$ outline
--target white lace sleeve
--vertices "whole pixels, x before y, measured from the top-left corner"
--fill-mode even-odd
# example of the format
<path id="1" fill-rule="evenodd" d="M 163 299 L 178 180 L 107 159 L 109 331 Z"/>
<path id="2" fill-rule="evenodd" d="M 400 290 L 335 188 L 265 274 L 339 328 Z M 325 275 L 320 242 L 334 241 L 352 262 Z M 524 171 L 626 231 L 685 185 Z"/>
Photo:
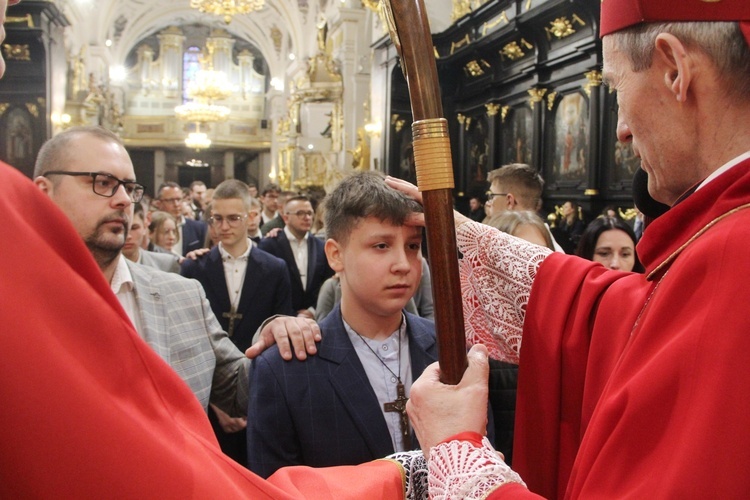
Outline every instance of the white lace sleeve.
<path id="1" fill-rule="evenodd" d="M 428 500 L 428 474 L 427 463 L 421 450 L 412 451 L 398 452 L 388 456 L 384 459 L 398 463 L 403 475 L 404 485 L 404 500 Z"/>
<path id="2" fill-rule="evenodd" d="M 531 288 L 540 264 L 553 251 L 506 234 L 490 226 L 474 222 L 466 222 L 457 227 L 457 244 L 463 256 L 459 263 L 467 344 L 472 345 L 479 343 L 486 345 L 492 358 L 518 364 L 523 324 Z"/>
<path id="3" fill-rule="evenodd" d="M 467 441 L 454 440 L 442 443 L 431 449 L 428 467 L 429 473 L 429 498 L 435 500 L 464 499 L 483 499 L 492 491 L 506 483 L 513 482 L 526 486 L 518 474 L 509 467 L 492 447 L 486 437 L 482 439 L 482 446 L 478 447 Z"/>

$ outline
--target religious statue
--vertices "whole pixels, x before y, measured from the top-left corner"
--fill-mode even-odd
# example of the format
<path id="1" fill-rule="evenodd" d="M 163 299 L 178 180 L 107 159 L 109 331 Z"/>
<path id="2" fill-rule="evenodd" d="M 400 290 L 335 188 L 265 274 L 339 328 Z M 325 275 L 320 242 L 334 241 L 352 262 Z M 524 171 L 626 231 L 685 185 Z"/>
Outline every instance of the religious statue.
<path id="1" fill-rule="evenodd" d="M 352 155 L 352 168 L 355 170 L 365 170 L 369 167 L 370 159 L 370 151 L 364 128 L 359 128 L 357 131 L 357 144 L 355 148 L 348 150 Z"/>

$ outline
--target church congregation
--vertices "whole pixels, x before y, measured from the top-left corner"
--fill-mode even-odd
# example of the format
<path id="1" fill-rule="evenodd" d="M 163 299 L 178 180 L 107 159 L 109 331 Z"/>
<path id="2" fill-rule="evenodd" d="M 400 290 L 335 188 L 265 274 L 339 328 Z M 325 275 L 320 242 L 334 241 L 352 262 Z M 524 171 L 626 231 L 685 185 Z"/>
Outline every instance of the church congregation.
<path id="1" fill-rule="evenodd" d="M 0 313 L 4 415 L 0 431 L 0 498 L 324 498 L 440 499 L 747 498 L 750 493 L 750 376 L 745 358 L 750 345 L 750 319 L 740 306 L 749 295 L 742 274 L 750 211 L 750 4 L 745 0 L 597 0 L 602 82 L 617 94 L 612 116 L 617 143 L 629 144 L 640 162 L 628 195 L 604 199 L 573 177 L 581 154 L 571 145 L 563 173 L 537 155 L 488 156 L 482 167 L 459 174 L 471 176 L 470 191 L 455 194 L 452 220 L 441 229 L 455 237 L 460 295 L 455 304 L 435 280 L 436 260 L 427 249 L 425 231 L 435 231 L 421 177 L 405 169 L 353 168 L 316 185 L 269 175 L 265 184 L 241 175 L 209 181 L 154 175 L 159 184 L 147 186 L 138 154 L 120 134 L 101 123 L 69 125 L 39 143 L 30 176 L 0 160 L 0 230 L 20 240 L 0 249 Z M 435 312 L 454 304 L 464 315 L 459 348 L 467 353 L 465 372 L 457 385 L 444 384 Z M 460 145 L 468 144 L 478 125 L 463 117 Z M 14 23 L 11 10 L 26 0 L 0 0 L 0 11 Z M 324 17 L 316 31 L 321 52 L 330 42 Z M 336 126 L 335 109 L 323 134 L 327 140 Z"/>

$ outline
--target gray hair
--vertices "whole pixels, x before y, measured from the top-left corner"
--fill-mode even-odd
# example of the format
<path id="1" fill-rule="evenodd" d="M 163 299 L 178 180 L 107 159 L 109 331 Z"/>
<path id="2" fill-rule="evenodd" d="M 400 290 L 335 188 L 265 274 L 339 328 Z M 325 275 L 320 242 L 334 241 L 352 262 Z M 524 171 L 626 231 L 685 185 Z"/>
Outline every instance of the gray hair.
<path id="1" fill-rule="evenodd" d="M 669 33 L 678 38 L 685 46 L 698 48 L 712 60 L 719 73 L 723 75 L 723 81 L 727 94 L 745 101 L 750 95 L 750 50 L 737 22 L 676 22 L 672 23 L 643 23 L 606 36 L 612 37 L 616 47 L 629 57 L 633 71 L 642 71 L 651 67 L 657 36 L 661 33 Z"/>

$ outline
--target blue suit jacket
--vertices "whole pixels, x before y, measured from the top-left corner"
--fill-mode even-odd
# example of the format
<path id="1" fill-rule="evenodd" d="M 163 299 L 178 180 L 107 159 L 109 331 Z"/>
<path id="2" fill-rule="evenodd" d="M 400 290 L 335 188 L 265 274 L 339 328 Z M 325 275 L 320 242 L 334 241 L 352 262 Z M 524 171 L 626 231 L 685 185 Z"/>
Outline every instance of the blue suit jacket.
<path id="1" fill-rule="evenodd" d="M 265 319 L 275 314 L 296 315 L 292 308 L 289 278 L 285 262 L 257 248 L 253 248 L 249 254 L 247 269 L 237 310 L 243 317 L 235 322 L 232 340 L 243 353 L 251 344 L 254 333 Z M 224 330 L 228 329 L 229 319 L 222 316 L 229 311 L 231 307 L 221 256 L 218 247 L 214 247 L 209 253 L 194 261 L 187 258 L 182 265 L 181 274 L 186 277 L 197 279 L 203 286 L 212 309 Z"/>
<path id="2" fill-rule="evenodd" d="M 185 219 L 185 223 L 182 228 L 182 242 L 183 256 L 193 250 L 204 248 L 206 240 L 207 230 L 207 226 L 205 222 L 189 219 Z"/>
<path id="3" fill-rule="evenodd" d="M 304 361 L 285 361 L 280 357 L 276 345 L 268 349 L 252 363 L 250 381 L 250 395 L 247 432 L 249 469 L 266 478 L 281 466 L 302 464 L 315 467 L 356 464 L 384 457 L 394 452 L 392 440 L 375 393 L 370 384 L 364 369 L 343 325 L 340 307 L 336 307 L 320 324 L 323 338 L 318 345 L 318 353 Z M 412 372 L 414 381 L 426 367 L 437 359 L 437 348 L 434 325 L 431 321 L 406 313 Z M 418 449 L 417 438 L 413 438 L 414 448 Z"/>
<path id="4" fill-rule="evenodd" d="M 263 238 L 258 247 L 285 261 L 288 268 L 291 282 L 292 298 L 292 306 L 295 311 L 316 306 L 318 293 L 324 281 L 332 276 L 334 272 L 329 266 L 324 250 L 324 242 L 313 235 L 308 235 L 308 264 L 306 289 L 302 287 L 301 275 L 298 268 L 286 233 L 281 230 L 275 238 Z"/>

